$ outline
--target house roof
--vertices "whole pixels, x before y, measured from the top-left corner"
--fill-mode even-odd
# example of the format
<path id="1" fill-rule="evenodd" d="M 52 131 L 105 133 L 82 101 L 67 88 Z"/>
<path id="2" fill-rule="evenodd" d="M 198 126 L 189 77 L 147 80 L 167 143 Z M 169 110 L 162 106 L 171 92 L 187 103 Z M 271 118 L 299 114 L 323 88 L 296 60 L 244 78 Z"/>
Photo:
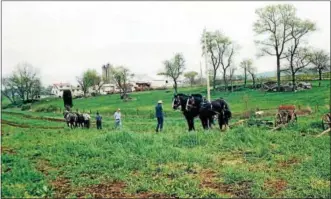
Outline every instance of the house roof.
<path id="1" fill-rule="evenodd" d="M 58 87 L 61 86 L 70 86 L 70 84 L 68 83 L 55 83 L 52 85 Z"/>

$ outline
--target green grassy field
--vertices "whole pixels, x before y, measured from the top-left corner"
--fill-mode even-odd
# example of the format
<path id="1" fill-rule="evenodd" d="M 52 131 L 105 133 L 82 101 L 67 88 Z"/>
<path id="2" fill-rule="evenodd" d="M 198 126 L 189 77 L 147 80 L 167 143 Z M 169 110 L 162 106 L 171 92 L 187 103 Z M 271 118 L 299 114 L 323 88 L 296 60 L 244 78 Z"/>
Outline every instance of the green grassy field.
<path id="1" fill-rule="evenodd" d="M 226 132 L 221 132 L 218 128 L 208 131 L 203 131 L 200 122 L 196 120 L 196 132 L 187 132 L 187 125 L 180 112 L 171 110 L 172 92 L 156 91 L 131 94 L 133 101 L 123 103 L 117 95 L 103 96 L 92 98 L 74 100 L 74 108 L 81 110 L 91 110 L 93 114 L 99 110 L 103 116 L 103 130 L 97 131 L 93 122 L 92 129 L 70 129 L 62 122 L 52 118 L 63 118 L 60 110 L 53 112 L 35 112 L 43 107 L 55 106 L 64 107 L 61 98 L 32 104 L 32 111 L 21 111 L 15 108 L 2 110 L 2 123 L 1 170 L 2 178 L 1 197 L 183 197 L 330 197 L 330 136 L 314 137 L 321 132 L 321 116 L 330 109 L 330 82 L 324 81 L 321 88 L 315 86 L 312 90 L 293 93 L 266 93 L 248 90 L 232 93 L 213 93 L 212 98 L 223 97 L 228 101 L 234 114 L 231 123 L 240 119 L 248 110 L 258 108 L 275 112 L 279 104 L 294 104 L 301 109 L 311 109 L 312 113 L 308 115 L 299 115 L 298 123 L 278 131 L 271 131 L 265 127 L 250 127 L 243 125 L 234 127 Z M 153 114 L 155 104 L 158 99 L 163 99 L 166 114 L 163 134 L 155 134 L 154 129 L 156 124 Z M 124 114 L 122 130 L 115 130 L 112 115 L 118 106 Z M 179 90 L 184 93 L 206 93 L 204 88 L 187 88 Z M 249 100 L 246 108 L 244 98 Z"/>

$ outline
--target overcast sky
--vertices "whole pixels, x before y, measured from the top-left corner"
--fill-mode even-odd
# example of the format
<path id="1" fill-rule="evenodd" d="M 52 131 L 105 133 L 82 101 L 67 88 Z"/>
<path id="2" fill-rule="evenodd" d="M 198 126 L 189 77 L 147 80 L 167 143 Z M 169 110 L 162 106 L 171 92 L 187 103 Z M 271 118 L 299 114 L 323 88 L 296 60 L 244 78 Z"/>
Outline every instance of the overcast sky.
<path id="1" fill-rule="evenodd" d="M 200 38 L 204 27 L 208 30 L 221 30 L 242 47 L 234 59 L 237 66 L 242 58 L 253 58 L 259 72 L 271 71 L 275 69 L 276 62 L 274 57 L 256 58 L 257 49 L 254 43 L 255 35 L 252 29 L 252 25 L 256 19 L 255 9 L 270 4 L 274 4 L 274 2 L 196 2 L 91 2 L 37 2 L 2 2 L 2 76 L 11 72 L 18 63 L 27 62 L 40 69 L 42 80 L 44 85 L 60 82 L 76 83 L 76 77 L 90 67 L 101 73 L 101 66 L 108 62 L 117 65 L 125 65 L 135 73 L 153 76 L 163 68 L 162 61 L 170 58 L 177 52 L 182 52 L 186 60 L 187 70 L 200 70 L 200 60 L 204 64 L 201 54 Z M 297 9 L 297 16 L 315 21 L 319 30 L 309 36 L 309 45 L 330 51 L 330 2 L 317 2 L 276 2 L 277 3 L 292 3 Z"/>

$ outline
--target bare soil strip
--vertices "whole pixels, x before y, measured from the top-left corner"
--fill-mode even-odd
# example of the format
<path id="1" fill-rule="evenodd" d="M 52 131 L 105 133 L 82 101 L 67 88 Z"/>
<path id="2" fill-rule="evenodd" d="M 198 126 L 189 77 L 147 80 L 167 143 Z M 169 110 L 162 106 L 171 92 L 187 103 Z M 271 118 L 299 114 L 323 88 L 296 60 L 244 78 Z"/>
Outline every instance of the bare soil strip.
<path id="1" fill-rule="evenodd" d="M 11 126 L 17 127 L 20 128 L 27 128 L 42 129 L 64 129 L 64 127 L 60 127 L 44 126 L 34 126 L 36 125 L 31 126 L 26 124 L 17 124 L 17 123 L 6 120 L 1 119 L 1 123 L 4 124 Z"/>
<path id="2" fill-rule="evenodd" d="M 4 112 L 3 110 L 3 113 L 11 115 L 17 115 L 22 116 L 26 118 L 36 119 L 41 120 L 53 121 L 58 122 L 64 122 L 64 119 L 60 118 L 45 117 L 37 116 L 30 115 L 22 113 L 12 112 Z"/>

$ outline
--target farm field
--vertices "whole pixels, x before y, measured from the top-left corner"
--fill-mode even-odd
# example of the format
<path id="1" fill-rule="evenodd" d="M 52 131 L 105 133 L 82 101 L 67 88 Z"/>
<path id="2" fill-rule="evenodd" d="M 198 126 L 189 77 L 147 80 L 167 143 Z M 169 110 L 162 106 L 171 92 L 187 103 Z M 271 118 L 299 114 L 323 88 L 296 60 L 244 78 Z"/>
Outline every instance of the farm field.
<path id="1" fill-rule="evenodd" d="M 295 104 L 298 110 L 298 123 L 276 131 L 271 131 L 266 127 L 250 127 L 243 125 L 236 126 L 225 132 L 221 132 L 218 127 L 204 132 L 199 121 L 195 120 L 196 132 L 187 132 L 187 124 L 180 112 L 172 110 L 171 106 L 173 91 L 153 91 L 130 94 L 132 101 L 122 102 L 117 94 L 90 98 L 73 100 L 74 108 L 83 111 L 91 111 L 93 119 L 97 110 L 103 117 L 103 129 L 98 131 L 93 120 L 91 129 L 69 129 L 62 120 L 63 116 L 60 109 L 63 105 L 62 99 L 45 100 L 32 105 L 32 111 L 22 111 L 17 108 L 2 109 L 1 150 L 1 171 L 2 178 L 1 197 L 159 197 L 242 197 L 246 198 L 267 197 L 330 197 L 330 137 L 326 135 L 321 137 L 314 136 L 322 132 L 321 117 L 330 110 L 330 81 L 324 81 L 321 88 L 315 86 L 319 83 L 315 82 L 313 89 L 291 93 L 265 93 L 260 91 L 246 90 L 230 93 L 217 92 L 212 94 L 212 100 L 222 96 L 229 104 L 233 115 L 230 124 L 244 117 L 250 110 L 261 109 L 268 113 L 266 119 L 273 119 L 278 106 L 282 104 Z M 158 134 L 154 132 L 156 122 L 154 118 L 154 105 L 161 98 L 164 102 L 165 118 L 164 131 Z M 115 130 L 112 115 L 119 106 L 123 115 L 123 129 Z M 178 89 L 184 93 L 206 93 L 204 87 Z M 55 107 L 58 109 L 47 112 L 48 107 Z"/>

